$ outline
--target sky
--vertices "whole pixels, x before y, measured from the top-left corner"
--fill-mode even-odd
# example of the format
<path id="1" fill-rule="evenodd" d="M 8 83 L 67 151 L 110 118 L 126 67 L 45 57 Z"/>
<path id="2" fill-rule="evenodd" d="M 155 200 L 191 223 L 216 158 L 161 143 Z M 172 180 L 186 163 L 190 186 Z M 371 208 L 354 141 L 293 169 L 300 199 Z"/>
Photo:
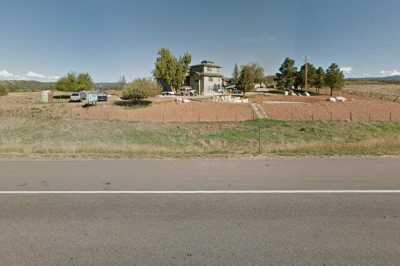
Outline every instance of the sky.
<path id="1" fill-rule="evenodd" d="M 314 65 L 327 67 L 334 62 L 339 64 L 348 77 L 385 76 L 400 74 L 400 0 L 249 0 L 245 1 L 231 0 L 154 0 L 150 1 L 136 0 L 45 0 L 36 1 L 16 0 L 0 0 L 0 79 L 22 79 L 52 81 L 69 72 L 89 72 L 96 81 L 118 81 L 123 74 L 127 80 L 151 76 L 158 49 L 169 48 L 177 57 L 188 50 L 192 55 L 194 64 L 204 60 L 211 60 L 222 66 L 225 76 L 231 76 L 234 64 L 258 63 L 264 67 L 267 74 L 275 74 L 285 57 L 293 57 L 300 66 L 307 55 Z"/>

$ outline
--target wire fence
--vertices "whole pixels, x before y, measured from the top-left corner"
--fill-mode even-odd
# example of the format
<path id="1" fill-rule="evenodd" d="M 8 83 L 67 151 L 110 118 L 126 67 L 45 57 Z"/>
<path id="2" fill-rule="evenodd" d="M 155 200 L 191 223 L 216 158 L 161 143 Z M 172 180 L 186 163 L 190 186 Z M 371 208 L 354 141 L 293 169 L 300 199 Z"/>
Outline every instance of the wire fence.
<path id="1" fill-rule="evenodd" d="M 331 112 L 315 112 L 317 113 L 312 112 L 302 113 L 290 112 L 289 117 L 287 114 L 283 115 L 278 115 L 274 118 L 278 120 L 295 121 L 329 121 L 333 122 L 335 121 L 358 122 L 400 122 L 400 112 L 367 112 L 363 111 L 359 112 L 351 112 L 339 111 L 335 112 Z"/>
<path id="2" fill-rule="evenodd" d="M 110 121 L 145 122 L 174 123 L 216 122 L 238 122 L 257 119 L 255 112 L 250 108 L 232 108 L 232 110 L 224 110 L 221 112 L 215 112 L 209 109 L 198 110 L 187 108 L 183 110 L 179 110 L 164 108 L 161 110 L 134 109 L 122 108 L 111 108 L 108 106 L 94 106 L 96 107 L 85 108 L 79 107 L 64 109 L 56 108 L 52 109 L 26 108 L 10 109 L 6 110 L 0 108 L 0 117 L 17 118 L 31 118 L 54 119 L 70 119 L 87 120 Z"/>
<path id="3" fill-rule="evenodd" d="M 51 109 L 29 108 L 7 109 L 0 109 L 0 117 L 17 118 L 69 119 L 95 120 L 106 121 L 150 122 L 175 123 L 214 122 L 238 122 L 258 119 L 256 113 L 251 109 L 228 110 L 224 112 L 215 112 L 211 110 L 194 110 L 189 108 L 183 111 L 171 110 L 166 109 L 149 112 L 138 110 L 132 110 L 121 108 L 104 108 L 100 107 L 88 108 Z M 378 112 L 360 111 L 352 112 L 341 111 L 321 112 L 304 112 L 302 113 L 293 111 L 270 114 L 268 112 L 266 118 L 270 119 L 288 121 L 316 121 L 333 122 L 337 121 L 354 122 L 400 122 L 400 112 L 394 111 L 382 111 Z"/>

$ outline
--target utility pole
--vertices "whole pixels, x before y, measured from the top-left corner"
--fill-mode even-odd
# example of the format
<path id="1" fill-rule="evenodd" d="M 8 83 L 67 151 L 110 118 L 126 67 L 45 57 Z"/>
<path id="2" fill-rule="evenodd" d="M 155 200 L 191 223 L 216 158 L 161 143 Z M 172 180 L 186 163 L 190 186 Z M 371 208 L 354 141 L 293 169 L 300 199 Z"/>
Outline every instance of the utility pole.
<path id="1" fill-rule="evenodd" d="M 308 89 L 308 59 L 306 55 L 305 57 L 305 83 L 304 88 L 306 92 Z"/>

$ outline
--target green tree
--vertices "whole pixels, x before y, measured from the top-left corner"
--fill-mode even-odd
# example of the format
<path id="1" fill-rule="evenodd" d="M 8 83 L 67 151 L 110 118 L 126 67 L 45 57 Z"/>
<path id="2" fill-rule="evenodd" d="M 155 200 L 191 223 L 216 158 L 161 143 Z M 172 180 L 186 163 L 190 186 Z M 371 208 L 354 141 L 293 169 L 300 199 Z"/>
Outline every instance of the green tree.
<path id="1" fill-rule="evenodd" d="M 153 97 L 159 95 L 161 92 L 161 88 L 158 82 L 148 79 L 136 79 L 131 83 L 127 84 L 124 88 L 122 92 L 122 97 L 125 99 L 133 100 L 138 101 L 149 97 Z"/>
<path id="2" fill-rule="evenodd" d="M 241 69 L 239 78 L 238 83 L 239 87 L 243 92 L 245 94 L 247 92 L 254 90 L 255 86 L 255 76 L 254 65 L 244 65 L 246 66 L 242 66 Z"/>
<path id="3" fill-rule="evenodd" d="M 321 67 L 319 67 L 316 71 L 315 76 L 313 80 L 313 84 L 312 84 L 316 89 L 316 93 L 318 94 L 320 93 L 320 89 L 324 87 L 325 85 L 325 70 Z"/>
<path id="4" fill-rule="evenodd" d="M 169 86 L 173 87 L 172 83 L 174 79 L 176 72 L 177 61 L 169 49 L 163 48 L 161 48 L 158 53 L 158 57 L 157 57 L 155 65 L 155 69 L 153 72 L 154 77 L 158 80 L 163 82 Z"/>
<path id="5" fill-rule="evenodd" d="M 239 64 L 235 64 L 232 76 L 233 76 L 233 84 L 238 84 L 239 79 L 240 75 L 240 67 L 237 65 Z"/>
<path id="6" fill-rule="evenodd" d="M 279 69 L 279 73 L 276 74 L 276 79 L 277 85 L 279 89 L 288 90 L 292 88 L 295 84 L 297 69 L 295 66 L 295 61 L 292 59 L 288 58 L 287 57 Z"/>
<path id="7" fill-rule="evenodd" d="M 254 82 L 260 85 L 261 87 L 264 82 L 265 84 L 265 72 L 264 68 L 256 64 L 253 64 L 252 66 L 254 73 Z"/>
<path id="8" fill-rule="evenodd" d="M 56 82 L 55 88 L 56 90 L 61 91 L 70 92 L 79 91 L 79 89 L 77 85 L 77 78 L 75 73 L 68 73 L 67 76 L 63 77 Z"/>
<path id="9" fill-rule="evenodd" d="M 176 72 L 172 80 L 172 85 L 175 89 L 179 89 L 184 83 L 189 70 L 189 66 L 192 60 L 192 57 L 190 53 L 186 52 L 184 56 L 180 57 L 176 64 Z"/>
<path id="10" fill-rule="evenodd" d="M 296 74 L 295 85 L 293 85 L 297 88 L 301 87 L 299 88 L 305 89 L 305 79 L 306 65 L 304 64 Z M 307 82 L 308 88 L 309 88 L 313 86 L 316 73 L 316 69 L 313 64 L 309 63 L 307 63 Z"/>
<path id="11" fill-rule="evenodd" d="M 88 73 L 82 73 L 78 75 L 76 82 L 76 86 L 78 91 L 89 91 L 93 89 L 94 87 L 94 83 L 91 77 Z"/>
<path id="12" fill-rule="evenodd" d="M 165 48 L 159 49 L 157 60 L 156 58 L 155 68 L 153 72 L 154 77 L 161 83 L 165 84 L 176 90 L 183 85 L 187 74 L 189 70 L 189 66 L 192 60 L 191 54 L 187 52 L 183 56 L 178 59 L 171 53 L 171 51 Z"/>
<path id="13" fill-rule="evenodd" d="M 333 91 L 342 89 L 344 87 L 345 77 L 343 72 L 342 72 L 337 64 L 334 63 L 327 69 L 326 74 L 325 81 L 326 85 L 330 88 L 331 96 L 333 96 Z"/>

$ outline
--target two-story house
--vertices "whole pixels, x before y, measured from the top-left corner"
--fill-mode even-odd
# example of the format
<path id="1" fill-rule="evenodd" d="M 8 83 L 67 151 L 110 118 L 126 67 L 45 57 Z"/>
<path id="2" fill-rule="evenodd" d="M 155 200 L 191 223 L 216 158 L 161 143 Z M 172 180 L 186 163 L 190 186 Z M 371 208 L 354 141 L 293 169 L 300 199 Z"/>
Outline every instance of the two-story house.
<path id="1" fill-rule="evenodd" d="M 210 61 L 203 61 L 198 65 L 191 66 L 190 71 L 190 86 L 197 91 L 199 95 L 207 96 L 211 96 L 222 92 L 223 86 L 223 76 L 221 72 L 221 67 Z"/>

